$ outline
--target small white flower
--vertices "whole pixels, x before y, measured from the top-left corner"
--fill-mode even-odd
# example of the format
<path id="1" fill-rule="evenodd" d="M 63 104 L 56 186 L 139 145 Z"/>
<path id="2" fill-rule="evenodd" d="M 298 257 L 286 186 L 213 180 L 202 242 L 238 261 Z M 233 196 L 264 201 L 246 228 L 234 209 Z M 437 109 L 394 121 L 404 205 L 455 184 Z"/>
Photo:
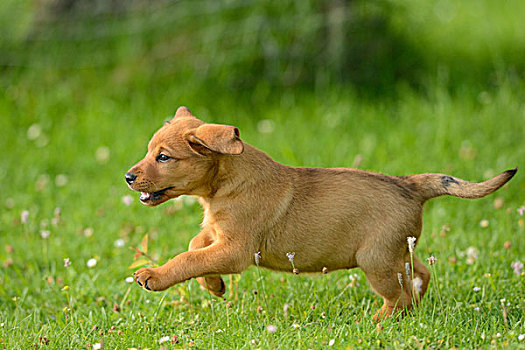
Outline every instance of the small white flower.
<path id="1" fill-rule="evenodd" d="M 293 329 L 297 329 L 300 328 L 300 325 L 296 323 L 293 323 L 292 326 Z"/>
<path id="2" fill-rule="evenodd" d="M 421 288 L 423 283 L 422 279 L 416 276 L 412 282 L 414 288 L 416 292 L 420 293 L 422 292 L 422 288 Z"/>
<path id="3" fill-rule="evenodd" d="M 0 323 L 0 327 L 4 327 L 4 323 L 2 323 L 4 322 Z"/>
<path id="4" fill-rule="evenodd" d="M 118 239 L 114 241 L 114 247 L 119 248 L 123 247 L 125 244 L 124 240 L 122 239 Z"/>
<path id="5" fill-rule="evenodd" d="M 521 206 L 521 207 L 517 209 L 517 213 L 518 212 L 520 216 L 523 216 L 525 212 L 525 206 Z"/>
<path id="6" fill-rule="evenodd" d="M 48 230 L 41 230 L 40 233 L 42 238 L 45 239 L 49 238 L 50 234 L 50 231 Z"/>
<path id="7" fill-rule="evenodd" d="M 66 268 L 70 266 L 71 264 L 70 260 L 69 258 L 65 258 L 64 261 L 64 267 L 66 267 Z"/>
<path id="8" fill-rule="evenodd" d="M 502 336 L 501 333 L 498 332 L 496 335 L 497 338 L 500 338 Z"/>
<path id="9" fill-rule="evenodd" d="M 160 338 L 158 342 L 160 344 L 162 344 L 169 341 L 170 339 L 170 337 L 169 336 L 165 336 L 161 338 Z"/>
<path id="10" fill-rule="evenodd" d="M 29 211 L 27 210 L 23 210 L 21 213 L 21 222 L 22 224 L 26 224 L 28 223 L 29 215 Z"/>
<path id="11" fill-rule="evenodd" d="M 110 158 L 110 149 L 106 146 L 101 146 L 99 147 L 98 147 L 95 153 L 95 157 L 97 161 L 101 164 L 103 164 L 107 163 Z"/>
<path id="12" fill-rule="evenodd" d="M 414 251 L 416 239 L 415 237 L 407 237 L 408 247 L 409 248 L 409 252 L 413 253 Z"/>
<path id="13" fill-rule="evenodd" d="M 272 120 L 268 119 L 264 119 L 264 120 L 259 121 L 257 125 L 257 128 L 259 132 L 264 134 L 268 134 L 273 132 L 275 128 L 275 122 Z"/>
<path id="14" fill-rule="evenodd" d="M 329 346 L 333 346 L 335 342 L 335 339 L 331 339 L 328 344 Z"/>
<path id="15" fill-rule="evenodd" d="M 261 257 L 261 252 L 258 252 L 254 253 L 254 258 L 256 265 L 260 265 L 259 264 Z"/>
<path id="16" fill-rule="evenodd" d="M 38 138 L 41 134 L 41 127 L 39 124 L 35 123 L 30 126 L 27 131 L 27 138 L 30 140 L 34 140 Z"/>
<path id="17" fill-rule="evenodd" d="M 476 311 L 480 311 L 480 308 L 479 307 L 475 307 L 474 310 Z"/>
<path id="18" fill-rule="evenodd" d="M 405 265 L 405 270 L 407 278 L 408 279 L 410 279 L 411 273 L 411 267 L 409 262 L 406 262 Z"/>
<path id="19" fill-rule="evenodd" d="M 130 276 L 126 278 L 125 281 L 127 283 L 133 283 L 134 281 L 133 277 Z"/>
<path id="20" fill-rule="evenodd" d="M 474 288 L 473 286 L 473 291 L 476 292 L 480 291 L 482 289 L 479 287 L 475 286 Z"/>
<path id="21" fill-rule="evenodd" d="M 433 256 L 429 256 L 431 257 L 427 258 L 427 260 L 430 266 L 436 265 L 434 264 L 436 263 L 438 259 Z"/>
<path id="22" fill-rule="evenodd" d="M 130 195 L 126 195 L 124 196 L 123 196 L 121 200 L 124 205 L 129 206 L 131 205 L 133 201 L 133 197 Z"/>
<path id="23" fill-rule="evenodd" d="M 150 302 L 149 298 L 148 300 L 147 298 L 145 302 L 147 303 L 145 304 L 147 304 L 151 303 Z"/>
<path id="24" fill-rule="evenodd" d="M 511 266 L 513 268 L 513 272 L 517 275 L 519 276 L 522 272 L 522 270 L 524 266 L 524 264 L 519 261 L 516 261 L 512 263 Z"/>
<path id="25" fill-rule="evenodd" d="M 55 179 L 55 184 L 57 187 L 61 187 L 65 186 L 68 182 L 68 176 L 64 174 L 58 174 Z"/>
<path id="26" fill-rule="evenodd" d="M 102 347 L 101 343 L 96 343 L 94 344 L 93 345 L 93 350 L 98 350 L 102 349 Z"/>
<path id="27" fill-rule="evenodd" d="M 485 219 L 484 219 L 480 221 L 479 225 L 483 228 L 487 228 L 489 225 L 489 221 Z"/>
<path id="28" fill-rule="evenodd" d="M 402 289 L 403 287 L 403 277 L 401 273 L 397 273 L 398 282 L 401 287 Z"/>
<path id="29" fill-rule="evenodd" d="M 268 325 L 266 328 L 269 333 L 275 333 L 277 331 L 277 327 L 274 325 Z"/>
<path id="30" fill-rule="evenodd" d="M 295 255 L 295 252 L 290 252 L 286 253 L 286 255 L 288 259 L 291 263 L 293 263 Z"/>
<path id="31" fill-rule="evenodd" d="M 87 261 L 87 266 L 88 268 L 92 268 L 97 265 L 97 260 L 94 258 L 92 258 Z"/>
<path id="32" fill-rule="evenodd" d="M 518 336 L 518 340 L 521 341 L 525 340 L 525 334 L 521 334 Z"/>

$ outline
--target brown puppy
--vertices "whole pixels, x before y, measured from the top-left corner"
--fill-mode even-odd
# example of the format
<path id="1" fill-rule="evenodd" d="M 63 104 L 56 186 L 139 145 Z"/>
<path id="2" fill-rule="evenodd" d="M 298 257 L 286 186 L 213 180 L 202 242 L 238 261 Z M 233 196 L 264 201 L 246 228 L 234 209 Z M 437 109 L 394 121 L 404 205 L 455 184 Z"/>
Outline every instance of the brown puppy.
<path id="1" fill-rule="evenodd" d="M 221 274 L 240 273 L 254 263 L 256 252 L 260 266 L 279 271 L 292 271 L 286 253 L 295 252 L 294 265 L 301 272 L 318 272 L 359 267 L 364 271 L 371 286 L 384 300 L 384 304 L 375 317 L 389 316 L 395 311 L 408 309 L 425 294 L 429 280 L 429 272 L 421 260 L 414 256 L 412 267 L 407 242 L 408 237 L 420 238 L 423 205 L 426 200 L 445 194 L 465 198 L 478 198 L 490 194 L 502 186 L 516 173 L 516 169 L 507 171 L 485 182 L 473 183 L 442 174 L 422 174 L 403 177 L 390 176 L 353 169 L 316 169 L 291 167 L 279 164 L 264 153 L 240 140 L 238 128 L 230 126 L 205 123 L 194 117 L 186 107 L 180 107 L 173 119 L 156 132 L 149 144 L 145 158 L 131 168 L 125 177 L 131 189 L 142 193 L 140 199 L 145 205 L 154 206 L 181 195 L 196 195 L 204 209 L 203 229 L 190 243 L 188 252 L 184 252 L 158 268 L 141 268 L 135 274 L 136 281 L 147 289 L 159 291 L 194 277 L 214 295 L 222 296 L 226 290 Z M 412 296 L 413 285 L 417 285 L 418 295 Z M 414 270 L 413 276 L 405 271 Z"/>

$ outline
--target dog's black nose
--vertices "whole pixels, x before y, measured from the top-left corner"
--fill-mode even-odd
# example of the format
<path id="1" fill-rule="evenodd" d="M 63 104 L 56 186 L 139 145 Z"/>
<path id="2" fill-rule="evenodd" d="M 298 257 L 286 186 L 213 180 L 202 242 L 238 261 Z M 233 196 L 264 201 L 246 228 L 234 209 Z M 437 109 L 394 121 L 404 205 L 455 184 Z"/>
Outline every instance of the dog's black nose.
<path id="1" fill-rule="evenodd" d="M 125 178 L 126 182 L 130 185 L 135 181 L 137 176 L 133 173 L 129 172 L 125 174 Z"/>

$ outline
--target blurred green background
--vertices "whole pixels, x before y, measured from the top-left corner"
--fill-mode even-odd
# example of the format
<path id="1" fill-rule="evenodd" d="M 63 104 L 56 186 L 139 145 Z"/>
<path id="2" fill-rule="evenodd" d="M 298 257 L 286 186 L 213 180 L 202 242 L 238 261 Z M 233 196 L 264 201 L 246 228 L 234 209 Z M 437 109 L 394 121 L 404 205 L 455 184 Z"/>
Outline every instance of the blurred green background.
<path id="1" fill-rule="evenodd" d="M 238 331 L 210 338 L 201 334 L 216 334 L 219 315 L 190 309 L 209 299 L 192 281 L 187 284 L 194 294 L 189 309 L 175 312 L 183 333 L 177 333 L 186 345 L 193 341 L 202 347 L 242 347 L 256 337 L 263 348 L 275 346 L 320 348 L 333 338 L 337 344 L 394 344 L 415 347 L 421 340 L 434 346 L 471 347 L 491 345 L 491 334 L 502 333 L 495 344 L 515 344 L 523 330 L 524 278 L 513 274 L 510 264 L 525 257 L 524 223 L 517 209 L 525 204 L 525 81 L 525 2 L 517 0 L 347 1 L 173 0 L 1 0 L 0 5 L 0 129 L 5 132 L 0 139 L 0 296 L 4 306 L 0 314 L 0 338 L 8 348 L 27 347 L 46 334 L 56 347 L 77 347 L 103 340 L 111 347 L 148 346 L 169 328 L 172 310 L 162 302 L 180 297 L 174 287 L 168 295 L 147 293 L 124 283 L 134 253 L 126 247 L 137 247 L 148 232 L 152 254 L 162 262 L 186 249 L 189 239 L 199 231 L 200 209 L 189 200 L 146 209 L 127 188 L 122 175 L 142 156 L 151 135 L 181 105 L 186 105 L 202 120 L 239 126 L 242 139 L 267 152 L 273 158 L 288 165 L 326 167 L 354 167 L 396 175 L 429 172 L 447 173 L 477 182 L 510 168 L 521 167 L 514 179 L 495 196 L 474 202 L 442 197 L 427 204 L 423 237 L 418 248 L 423 259 L 432 253 L 440 259 L 438 279 L 446 300 L 438 308 L 459 315 L 453 321 L 438 313 L 394 326 L 380 335 L 365 321 L 381 305 L 364 282 L 353 298 L 340 300 L 342 306 L 329 303 L 344 287 L 345 272 L 334 273 L 314 282 L 304 276 L 279 289 L 279 282 L 293 280 L 294 276 L 264 273 L 269 293 L 276 296 L 265 320 L 255 310 L 259 303 L 249 292 L 259 287 L 257 273 L 245 272 L 239 288 L 246 295 L 246 309 L 236 309 Z M 283 299 L 295 308 L 303 323 L 318 322 L 301 339 L 280 331 L 298 321 L 279 317 Z M 92 325 L 121 327 L 127 338 L 83 332 Z M 112 312 L 112 305 L 126 299 L 131 300 L 131 314 Z M 473 245 L 480 255 L 474 266 L 464 262 L 465 251 Z M 144 328 L 144 320 L 159 313 L 167 317 L 165 323 Z M 421 315 L 438 305 L 437 295 L 430 293 Z M 501 318 L 499 299 L 511 300 L 506 321 Z M 280 325 L 276 337 L 265 331 L 266 321 Z M 482 299 L 471 294 L 472 286 L 486 284 Z M 470 304 L 482 309 L 478 323 Z M 92 257 L 99 262 L 94 269 L 85 265 Z M 60 220 L 53 222 L 55 207 L 60 207 Z M 28 223 L 21 222 L 21 212 L 29 211 Z M 71 258 L 72 267 L 63 268 L 63 258 Z M 493 277 L 490 283 L 480 277 L 489 271 Z M 316 312 L 300 300 L 317 303 Z M 479 227 L 480 220 L 489 220 L 489 227 Z M 291 301 L 290 286 L 298 287 Z M 260 323 L 246 324 L 245 316 Z M 76 312 L 64 315 L 67 306 Z M 133 317 L 139 311 L 145 318 Z M 66 298 L 64 284 L 70 288 Z"/>

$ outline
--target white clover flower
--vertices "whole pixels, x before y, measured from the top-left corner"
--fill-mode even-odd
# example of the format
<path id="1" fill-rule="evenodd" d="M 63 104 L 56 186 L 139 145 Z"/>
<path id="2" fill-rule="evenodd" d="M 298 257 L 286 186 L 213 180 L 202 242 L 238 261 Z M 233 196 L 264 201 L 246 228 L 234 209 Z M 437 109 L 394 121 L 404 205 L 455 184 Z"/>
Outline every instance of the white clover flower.
<path id="1" fill-rule="evenodd" d="M 275 122 L 272 120 L 268 119 L 264 119 L 264 120 L 259 121 L 257 125 L 257 128 L 259 132 L 264 134 L 268 134 L 273 132 L 275 128 Z"/>
<path id="2" fill-rule="evenodd" d="M 55 184 L 57 187 L 61 187 L 65 186 L 68 182 L 68 176 L 64 174 L 58 174 L 55 178 Z"/>
<path id="3" fill-rule="evenodd" d="M 483 228 L 487 228 L 489 225 L 489 221 L 485 219 L 484 219 L 480 221 L 479 225 Z"/>
<path id="4" fill-rule="evenodd" d="M 133 201 L 133 197 L 130 195 L 126 195 L 121 198 L 123 204 L 127 206 L 130 206 L 131 205 Z"/>
<path id="5" fill-rule="evenodd" d="M 413 253 L 414 251 L 416 239 L 415 237 L 407 237 L 408 247 L 409 248 L 409 252 Z"/>
<path id="6" fill-rule="evenodd" d="M 21 213 L 21 223 L 23 224 L 27 224 L 29 219 L 29 211 L 27 210 L 23 210 Z"/>
<path id="7" fill-rule="evenodd" d="M 50 231 L 48 230 L 41 230 L 40 233 L 42 238 L 45 239 L 49 238 L 50 234 Z"/>
<path id="8" fill-rule="evenodd" d="M 158 341 L 159 344 L 162 344 L 169 341 L 170 339 L 170 337 L 169 336 L 165 336 L 161 338 Z"/>
<path id="9" fill-rule="evenodd" d="M 335 339 L 331 339 L 328 344 L 328 346 L 333 346 L 335 343 Z"/>
<path id="10" fill-rule="evenodd" d="M 277 327 L 274 325 L 268 325 L 266 328 L 269 333 L 275 333 L 277 331 Z"/>
<path id="11" fill-rule="evenodd" d="M 518 340 L 521 341 L 525 340 L 525 334 L 521 334 L 518 336 Z"/>
<path id="12" fill-rule="evenodd" d="M 122 239 L 118 239 L 114 241 L 114 247 L 119 248 L 123 247 L 125 245 L 125 241 Z"/>
<path id="13" fill-rule="evenodd" d="M 522 272 L 524 265 L 521 261 L 516 261 L 512 263 L 511 266 L 513 268 L 513 272 L 517 275 L 519 276 Z"/>
<path id="14" fill-rule="evenodd" d="M 133 277 L 130 276 L 126 278 L 125 281 L 127 283 L 133 283 L 134 281 Z"/>
<path id="15" fill-rule="evenodd" d="M 87 266 L 88 268 L 92 268 L 96 266 L 97 264 L 97 260 L 94 258 L 92 258 L 87 261 Z"/>
<path id="16" fill-rule="evenodd" d="M 94 349 L 92 350 L 98 350 L 102 349 L 102 347 L 101 343 L 95 343 L 92 348 Z"/>

